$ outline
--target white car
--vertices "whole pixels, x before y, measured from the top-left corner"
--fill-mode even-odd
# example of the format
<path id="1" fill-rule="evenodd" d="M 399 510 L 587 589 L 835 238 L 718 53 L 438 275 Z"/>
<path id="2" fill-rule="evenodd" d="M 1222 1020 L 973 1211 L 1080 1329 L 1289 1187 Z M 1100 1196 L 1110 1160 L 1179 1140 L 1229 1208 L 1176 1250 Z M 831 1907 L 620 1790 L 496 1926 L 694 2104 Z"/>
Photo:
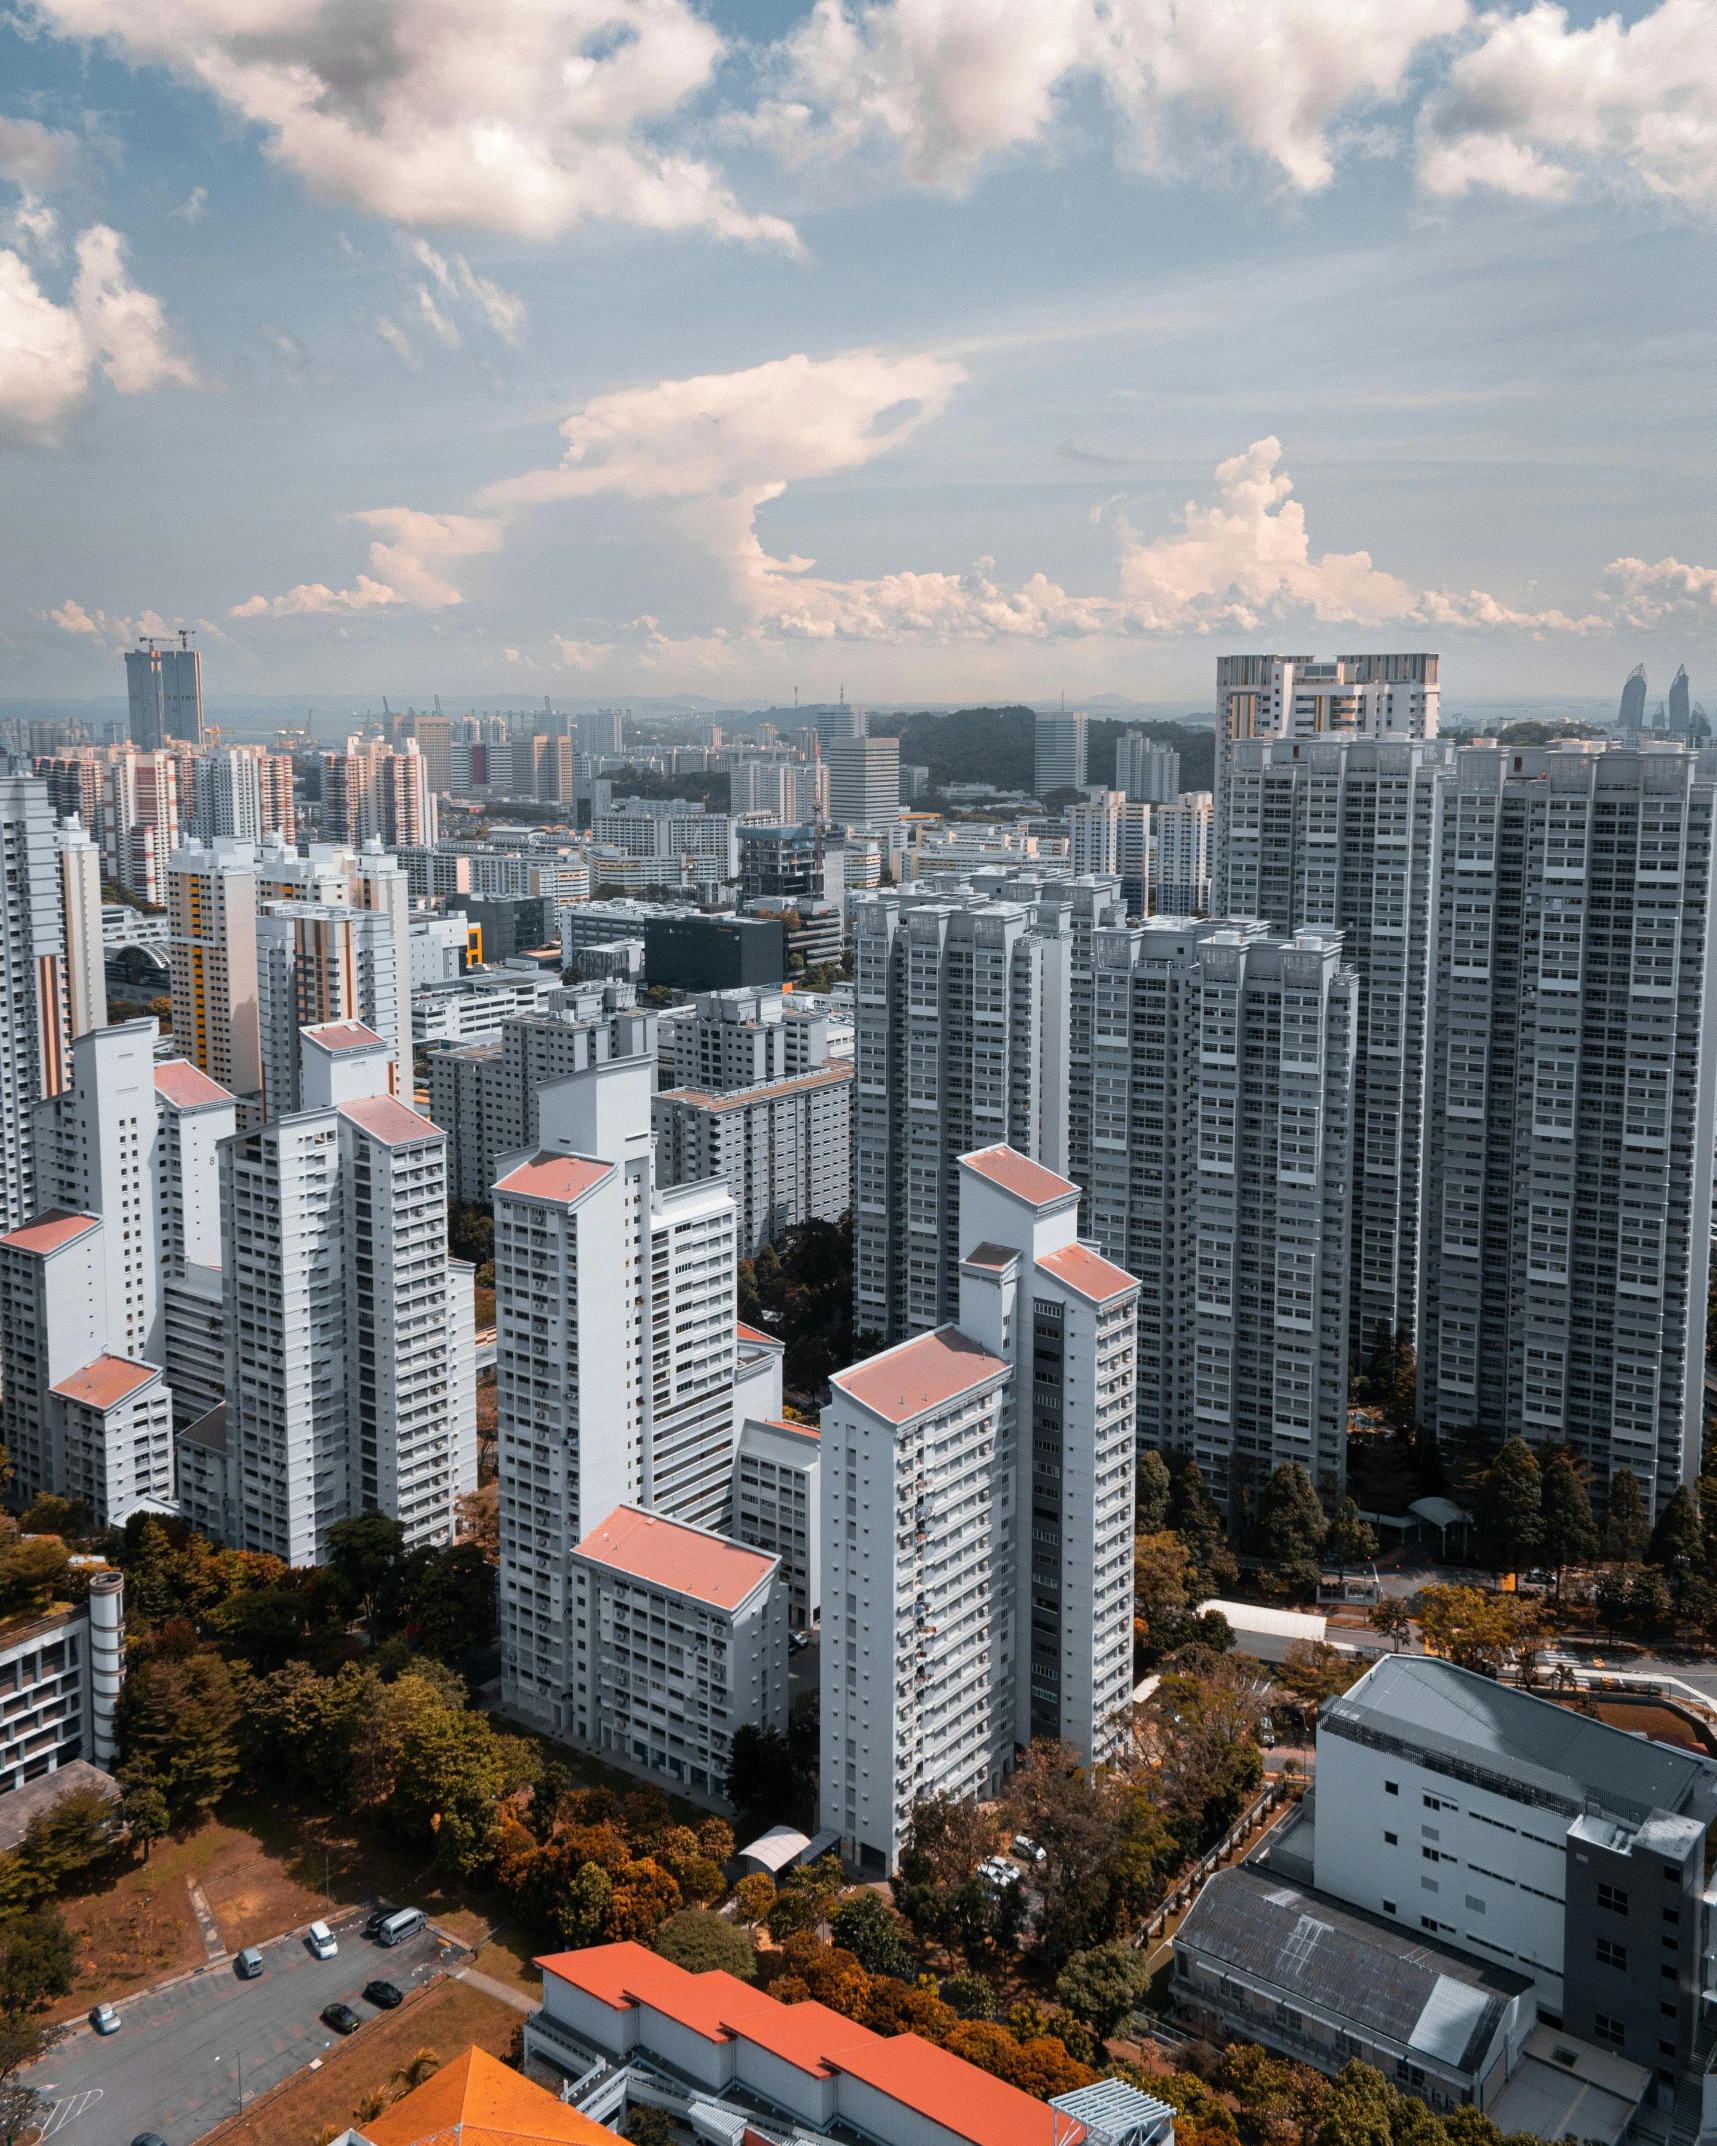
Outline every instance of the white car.
<path id="1" fill-rule="evenodd" d="M 980 1863 L 977 1874 L 999 1888 L 1020 1884 L 1023 1875 L 1017 1865 L 1001 1857 L 991 1857 Z"/>
<path id="2" fill-rule="evenodd" d="M 121 2017 L 112 2005 L 101 2003 L 92 2008 L 88 2016 L 94 2031 L 103 2036 L 117 2032 L 121 2025 Z"/>
<path id="3" fill-rule="evenodd" d="M 323 1960 L 336 1956 L 338 1949 L 337 1942 L 328 1925 L 320 1920 L 310 1925 L 306 1935 L 306 1944 L 316 1959 Z"/>

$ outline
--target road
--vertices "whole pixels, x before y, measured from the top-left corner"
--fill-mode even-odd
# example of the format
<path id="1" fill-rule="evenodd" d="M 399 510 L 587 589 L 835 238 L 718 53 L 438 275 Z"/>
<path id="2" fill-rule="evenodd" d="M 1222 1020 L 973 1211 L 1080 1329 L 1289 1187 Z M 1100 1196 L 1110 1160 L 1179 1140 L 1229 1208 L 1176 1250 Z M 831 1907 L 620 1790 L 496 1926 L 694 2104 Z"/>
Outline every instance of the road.
<path id="1" fill-rule="evenodd" d="M 265 1974 L 249 1983 L 238 1979 L 229 1960 L 121 2006 L 121 2030 L 103 2038 L 84 2027 L 25 2077 L 51 2105 L 44 2118 L 43 2139 L 71 2146 L 125 2146 L 139 2133 L 153 2130 L 171 2146 L 187 2146 L 238 2109 L 240 2067 L 245 2103 L 328 2051 L 338 2039 L 317 2018 L 322 2006 L 343 1998 L 367 2020 L 379 2016 L 359 1995 L 365 1982 L 379 1977 L 407 1991 L 436 1973 L 444 1949 L 430 1930 L 389 1951 L 363 1939 L 363 1911 L 333 1922 L 340 1949 L 332 1960 L 316 1961 L 298 1936 L 264 1945 Z M 357 2078 L 353 2094 L 379 2082 Z"/>

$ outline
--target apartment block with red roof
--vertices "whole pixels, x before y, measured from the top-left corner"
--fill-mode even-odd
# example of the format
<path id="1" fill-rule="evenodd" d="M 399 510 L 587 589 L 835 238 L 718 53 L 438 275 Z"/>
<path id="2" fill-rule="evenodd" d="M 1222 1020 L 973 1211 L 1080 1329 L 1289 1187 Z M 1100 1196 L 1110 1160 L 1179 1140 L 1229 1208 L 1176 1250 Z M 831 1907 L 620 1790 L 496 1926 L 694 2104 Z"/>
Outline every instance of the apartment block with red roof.
<path id="1" fill-rule="evenodd" d="M 789 1600 L 779 1557 L 633 1505 L 621 1505 L 584 1536 L 569 1560 L 573 1617 L 571 1729 L 575 1739 L 616 1762 L 703 1797 L 725 1798 L 732 1735 L 741 1726 L 784 1732 L 787 1724 Z"/>
<path id="2" fill-rule="evenodd" d="M 735 1539 L 780 1557 L 792 1627 L 804 1631 L 821 1619 L 820 1487 L 821 1437 L 818 1428 L 777 1418 L 747 1420 L 742 1427 L 735 1464 L 732 1531 Z"/>

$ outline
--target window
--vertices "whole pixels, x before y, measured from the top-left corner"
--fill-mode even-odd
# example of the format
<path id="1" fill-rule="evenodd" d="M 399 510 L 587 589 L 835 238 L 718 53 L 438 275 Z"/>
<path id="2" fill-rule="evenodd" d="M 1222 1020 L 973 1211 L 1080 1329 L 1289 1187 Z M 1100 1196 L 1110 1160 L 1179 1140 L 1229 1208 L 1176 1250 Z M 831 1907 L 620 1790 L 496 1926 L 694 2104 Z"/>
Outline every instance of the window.
<path id="1" fill-rule="evenodd" d="M 1677 2008 L 1675 2004 L 1665 2001 L 1660 2001 L 1660 2013 L 1667 2018 L 1674 2019 L 1677 2015 Z"/>
<path id="2" fill-rule="evenodd" d="M 1383 1911 L 1392 1914 L 1397 1913 L 1396 1902 L 1385 1899 L 1382 1903 Z"/>
<path id="3" fill-rule="evenodd" d="M 1604 1883 L 1599 1883 L 1597 1897 L 1598 1906 L 1624 1916 L 1628 1913 L 1629 1901 L 1627 1891 Z"/>
<path id="4" fill-rule="evenodd" d="M 1384 1836 L 1385 1842 L 1390 1845 L 1398 1845 L 1398 1836 L 1395 1832 L 1385 1831 Z"/>
<path id="5" fill-rule="evenodd" d="M 1386 1793 L 1390 1795 L 1398 1795 L 1399 1791 L 1398 1784 L 1394 1782 L 1386 1781 L 1384 1785 Z"/>
<path id="6" fill-rule="evenodd" d="M 1672 1925 L 1679 1924 L 1679 1913 L 1677 1909 L 1664 1908 L 1662 1912 L 1664 1921 Z"/>
<path id="7" fill-rule="evenodd" d="M 1676 2045 L 1672 2040 L 1660 2040 L 1659 2047 L 1661 2055 L 1673 2057 L 1676 2053 Z"/>
<path id="8" fill-rule="evenodd" d="M 1619 2050 L 1625 2046 L 1625 2030 L 1623 2022 L 1600 2013 L 1593 2013 L 1593 2032 L 1595 2041 Z"/>
<path id="9" fill-rule="evenodd" d="M 1596 1942 L 1596 1956 L 1598 1964 L 1626 1972 L 1627 1964 L 1626 1946 L 1601 1937 Z"/>
<path id="10" fill-rule="evenodd" d="M 1421 1852 L 1423 1858 L 1433 1863 L 1437 1863 L 1441 1859 L 1438 1850 L 1428 1847 L 1422 1847 Z"/>
<path id="11" fill-rule="evenodd" d="M 1666 1883 L 1679 1887 L 1682 1881 L 1682 1874 L 1675 1866 L 1663 1865 L 1663 1876 Z"/>

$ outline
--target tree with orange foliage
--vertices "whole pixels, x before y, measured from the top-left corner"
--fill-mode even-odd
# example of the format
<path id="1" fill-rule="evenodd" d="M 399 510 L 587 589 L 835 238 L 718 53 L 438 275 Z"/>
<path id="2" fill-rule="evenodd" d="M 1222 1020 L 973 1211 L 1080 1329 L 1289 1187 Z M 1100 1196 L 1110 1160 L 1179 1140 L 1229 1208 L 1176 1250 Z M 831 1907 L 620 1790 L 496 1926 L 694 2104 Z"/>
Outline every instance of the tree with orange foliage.
<path id="1" fill-rule="evenodd" d="M 627 1939 L 646 1944 L 669 1916 L 683 1905 L 679 1887 L 671 1876 L 652 1860 L 648 1859 L 625 1863 L 613 1876 L 614 1887 L 605 1919 L 604 1936 L 610 1943 Z"/>

